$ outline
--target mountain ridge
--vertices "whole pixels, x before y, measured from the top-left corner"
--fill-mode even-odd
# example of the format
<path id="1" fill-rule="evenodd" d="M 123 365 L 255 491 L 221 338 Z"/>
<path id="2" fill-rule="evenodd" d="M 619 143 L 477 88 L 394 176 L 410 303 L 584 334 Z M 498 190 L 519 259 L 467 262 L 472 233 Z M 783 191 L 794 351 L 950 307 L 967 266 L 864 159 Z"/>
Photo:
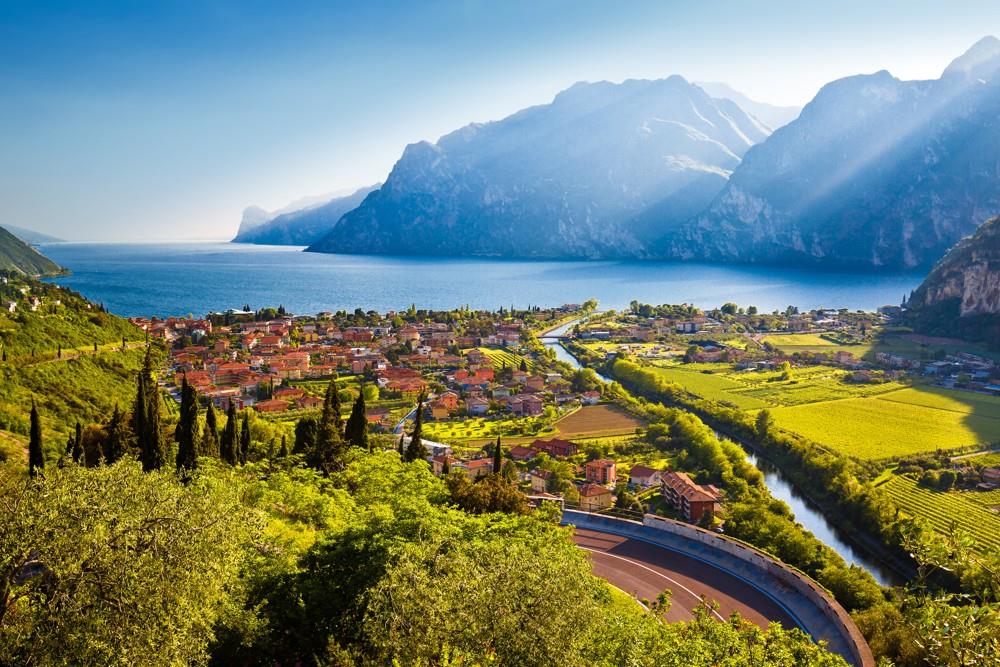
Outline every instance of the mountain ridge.
<path id="1" fill-rule="evenodd" d="M 58 265 L 31 246 L 4 228 L 0 226 L 0 271 L 6 271 L 33 277 L 53 275 L 63 272 L 63 268 Z"/>
<path id="2" fill-rule="evenodd" d="M 317 241 L 330 231 L 343 214 L 359 205 L 365 196 L 381 184 L 377 184 L 358 189 L 344 196 L 338 196 L 306 204 L 296 209 L 297 204 L 292 204 L 277 212 L 268 212 L 258 207 L 249 207 L 244 211 L 243 220 L 237 233 L 231 242 L 240 243 L 283 245 L 300 245 L 307 246 Z"/>
<path id="3" fill-rule="evenodd" d="M 468 124 L 434 141 L 408 144 L 382 187 L 368 195 L 357 208 L 346 213 L 325 238 L 309 247 L 308 251 L 327 252 L 540 257 L 649 257 L 646 246 L 663 225 L 678 224 L 701 209 L 722 186 L 747 149 L 767 137 L 767 130 L 732 102 L 717 100 L 676 74 L 665 79 L 591 83 L 579 82 L 556 95 L 550 103 L 529 107 L 498 121 Z"/>
<path id="4" fill-rule="evenodd" d="M 795 121 L 775 131 L 768 140 L 750 150 L 713 203 L 676 233 L 666 233 L 657 246 L 665 257 L 692 260 L 838 265 L 874 269 L 906 269 L 933 265 L 952 245 L 1000 210 L 1000 129 L 994 121 L 1000 107 L 1000 76 L 985 81 L 977 76 L 986 72 L 996 75 L 1000 62 L 1000 42 L 987 37 L 954 61 L 938 80 L 901 81 L 886 71 L 848 77 L 826 84 Z"/>

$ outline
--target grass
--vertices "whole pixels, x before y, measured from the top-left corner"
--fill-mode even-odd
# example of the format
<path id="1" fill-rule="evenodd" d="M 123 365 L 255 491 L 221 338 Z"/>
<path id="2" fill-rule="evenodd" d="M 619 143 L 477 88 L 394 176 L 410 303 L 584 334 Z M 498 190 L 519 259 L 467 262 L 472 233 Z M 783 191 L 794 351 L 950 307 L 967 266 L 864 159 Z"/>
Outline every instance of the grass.
<path id="1" fill-rule="evenodd" d="M 898 476 L 894 475 L 882 486 L 889 494 L 902 511 L 912 517 L 922 520 L 941 533 L 949 532 L 953 525 L 963 529 L 976 538 L 978 550 L 984 553 L 996 553 L 1000 548 L 1000 490 L 987 492 L 969 491 L 938 491 L 921 487 L 915 479 L 904 475 Z"/>
<path id="2" fill-rule="evenodd" d="M 431 422 L 424 424 L 424 434 L 428 439 L 443 442 L 472 442 L 489 440 L 501 436 L 508 438 L 532 438 L 537 436 L 554 437 L 556 433 L 555 428 L 541 417 L 521 418 L 508 417 L 502 419 L 468 418 L 456 421 Z"/>
<path id="3" fill-rule="evenodd" d="M 771 409 L 771 413 L 779 426 L 857 458 L 874 460 L 899 457 L 921 452 L 954 449 L 1000 439 L 1000 416 L 939 409 L 892 400 L 896 394 L 906 391 L 904 398 L 911 397 L 916 390 L 903 390 L 875 398 L 855 398 Z"/>
<path id="4" fill-rule="evenodd" d="M 668 381 L 676 383 L 685 388 L 688 392 L 707 399 L 730 404 L 740 409 L 750 410 L 768 407 L 770 404 L 752 396 L 745 396 L 738 392 L 746 387 L 731 379 L 721 372 L 708 372 L 700 371 L 696 368 L 690 370 L 685 366 L 654 367 L 656 374 Z M 718 364 L 719 370 L 731 368 L 726 364 Z"/>

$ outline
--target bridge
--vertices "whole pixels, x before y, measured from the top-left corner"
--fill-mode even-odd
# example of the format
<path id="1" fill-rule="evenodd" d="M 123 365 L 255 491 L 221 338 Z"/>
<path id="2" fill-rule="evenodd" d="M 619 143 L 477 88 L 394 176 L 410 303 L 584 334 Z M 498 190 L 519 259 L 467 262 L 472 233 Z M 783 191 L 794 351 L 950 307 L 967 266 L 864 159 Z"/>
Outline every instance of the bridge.
<path id="1" fill-rule="evenodd" d="M 720 608 L 714 614 L 721 620 L 734 612 L 764 628 L 773 620 L 788 628 L 798 627 L 817 641 L 825 641 L 829 649 L 857 667 L 873 667 L 876 663 L 869 647 L 848 613 L 821 587 L 803 573 L 742 542 L 684 523 L 652 515 L 630 518 L 567 509 L 563 511 L 562 523 L 576 527 L 574 538 L 579 547 L 590 553 L 595 574 L 635 597 L 652 600 L 667 587 L 672 591 L 672 605 L 666 617 L 668 621 L 687 621 L 703 599 L 718 602 Z"/>

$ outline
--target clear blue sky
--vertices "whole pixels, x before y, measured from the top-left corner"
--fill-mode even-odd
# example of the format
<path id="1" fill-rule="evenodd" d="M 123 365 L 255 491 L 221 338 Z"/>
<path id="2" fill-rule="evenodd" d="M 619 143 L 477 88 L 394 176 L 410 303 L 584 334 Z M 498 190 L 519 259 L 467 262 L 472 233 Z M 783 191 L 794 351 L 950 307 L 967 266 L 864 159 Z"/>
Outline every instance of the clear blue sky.
<path id="1" fill-rule="evenodd" d="M 44 2 L 0 0 L 0 221 L 76 240 L 144 240 L 230 237 L 245 205 L 277 208 L 299 197 L 382 181 L 406 143 L 437 137 L 466 123 L 500 118 L 527 105 L 548 102 L 556 92 L 579 80 L 657 78 L 677 73 L 691 80 L 723 81 L 761 101 L 803 105 L 823 83 L 842 76 L 885 69 L 902 78 L 936 78 L 947 63 L 985 34 L 1000 34 L 1000 2 L 891 2 L 589 2 L 581 0 L 308 3 L 241 0 Z"/>

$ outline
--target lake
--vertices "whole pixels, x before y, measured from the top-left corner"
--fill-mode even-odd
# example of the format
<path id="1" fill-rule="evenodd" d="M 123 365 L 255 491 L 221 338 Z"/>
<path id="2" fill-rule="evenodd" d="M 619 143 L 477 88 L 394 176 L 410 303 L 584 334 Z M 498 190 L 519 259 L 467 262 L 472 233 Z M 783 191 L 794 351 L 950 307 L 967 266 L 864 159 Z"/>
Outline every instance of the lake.
<path id="1" fill-rule="evenodd" d="M 551 306 L 597 299 L 602 308 L 623 309 L 633 299 L 649 303 L 689 303 L 702 307 L 715 307 L 729 301 L 769 311 L 792 305 L 805 309 L 824 307 L 872 309 L 885 304 L 898 304 L 923 278 L 917 273 L 837 273 L 755 266 L 730 266 L 690 263 L 622 261 L 534 261 L 497 259 L 307 254 L 301 248 L 221 243 L 119 244 L 69 243 L 43 244 L 40 250 L 73 273 L 54 279 L 123 316 L 201 314 L 250 304 L 253 308 L 281 305 L 298 314 L 347 309 L 402 310 L 412 305 L 444 310 L 466 305 L 475 308 Z"/>

